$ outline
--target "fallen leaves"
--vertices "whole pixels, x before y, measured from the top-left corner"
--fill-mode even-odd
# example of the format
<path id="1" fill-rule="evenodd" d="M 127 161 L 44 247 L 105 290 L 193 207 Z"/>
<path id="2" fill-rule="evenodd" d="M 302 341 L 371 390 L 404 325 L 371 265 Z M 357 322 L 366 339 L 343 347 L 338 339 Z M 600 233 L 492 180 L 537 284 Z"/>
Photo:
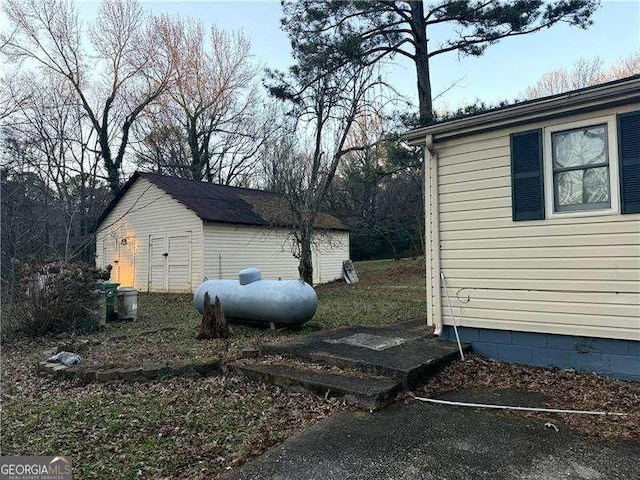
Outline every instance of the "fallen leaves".
<path id="1" fill-rule="evenodd" d="M 222 376 L 203 379 L 177 378 L 163 381 L 132 384 L 118 382 L 82 386 L 49 384 L 49 395 L 34 395 L 4 404 L 1 413 L 3 426 L 1 440 L 2 454 L 47 454 L 62 453 L 72 455 L 77 476 L 81 478 L 121 478 L 123 472 L 143 471 L 144 478 L 174 478 L 178 475 L 185 478 L 208 478 L 224 470 L 225 466 L 241 464 L 301 429 L 325 417 L 340 407 L 313 396 L 287 392 L 277 387 L 248 382 L 238 378 Z"/>
<path id="2" fill-rule="evenodd" d="M 636 382 L 616 380 L 606 377 L 569 370 L 549 369 L 519 365 L 489 360 L 477 355 L 470 355 L 467 361 L 454 363 L 445 368 L 438 376 L 432 378 L 418 391 L 425 396 L 432 397 L 451 391 L 462 389 L 512 390 L 534 392 L 546 395 L 548 399 L 544 407 L 563 409 L 620 412 L 629 414 L 621 417 L 536 413 L 526 412 L 508 412 L 513 415 L 520 415 L 557 425 L 561 424 L 594 437 L 610 439 L 640 439 L 640 383 Z"/>
<path id="3" fill-rule="evenodd" d="M 204 378 L 175 378 L 132 383 L 83 384 L 64 380 L 54 380 L 37 376 L 34 365 L 43 359 L 43 351 L 77 340 L 66 335 L 18 342 L 2 346 L 2 398 L 0 448 L 2 454 L 65 454 L 72 455 L 77 478 L 211 478 L 256 456 L 304 428 L 343 408 L 342 403 L 247 381 L 228 375 Z M 243 349 L 255 348 L 262 341 L 278 341 L 298 334 L 345 325 L 362 324 L 379 325 L 425 316 L 423 260 L 393 262 L 368 262 L 359 271 L 360 283 L 350 286 L 340 282 L 318 288 L 319 308 L 313 320 L 297 331 L 288 330 L 272 331 L 233 325 L 233 337 L 226 340 L 196 341 L 200 318 L 192 303 L 191 295 L 163 294 L 140 294 L 138 321 L 108 324 L 105 330 L 91 336 L 82 353 L 86 365 L 98 365 L 105 368 L 193 360 L 216 357 L 228 362 L 241 358 Z M 317 367 L 330 372 L 332 367 Z"/>

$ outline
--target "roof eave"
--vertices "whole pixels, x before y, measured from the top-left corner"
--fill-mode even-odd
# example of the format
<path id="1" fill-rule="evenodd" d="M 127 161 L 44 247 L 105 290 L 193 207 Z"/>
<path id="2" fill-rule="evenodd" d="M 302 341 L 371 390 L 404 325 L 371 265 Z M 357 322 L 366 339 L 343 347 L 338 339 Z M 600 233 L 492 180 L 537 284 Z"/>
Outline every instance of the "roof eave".
<path id="1" fill-rule="evenodd" d="M 132 175 L 122 187 L 118 193 L 114 196 L 98 218 L 93 228 L 93 233 L 97 234 L 100 229 L 101 225 L 122 198 L 140 176 L 140 172 L 135 171 Z"/>
<path id="2" fill-rule="evenodd" d="M 233 221 L 220 220 L 216 220 L 200 217 L 203 222 L 211 224 L 215 224 L 217 223 L 235 225 L 249 226 L 260 227 L 275 228 L 290 229 L 294 226 L 290 224 L 280 223 L 256 223 Z M 344 231 L 349 232 L 352 230 L 347 226 L 345 225 L 340 227 L 336 226 L 332 227 L 313 227 L 317 230 L 322 231 Z"/>
<path id="3" fill-rule="evenodd" d="M 559 109 L 565 115 L 591 110 L 617 104 L 625 104 L 640 100 L 640 75 L 625 80 L 565 93 L 503 108 L 496 110 L 416 129 L 406 133 L 401 137 L 410 145 L 423 145 L 427 135 L 433 135 L 435 140 L 478 133 L 487 130 L 503 128 L 546 118 L 558 115 Z"/>
<path id="4" fill-rule="evenodd" d="M 218 223 L 262 227 L 291 228 L 291 225 L 279 225 L 274 223 L 264 222 L 246 222 L 235 220 L 212 219 L 196 210 L 174 195 L 161 184 L 156 183 L 147 175 L 143 172 L 136 171 L 127 181 L 118 193 L 112 199 L 99 217 L 94 226 L 93 231 L 96 235 L 101 229 L 101 225 L 122 198 L 138 179 L 142 178 L 163 191 L 173 199 L 195 215 L 204 222 L 209 223 Z M 349 232 L 351 230 L 345 225 L 328 228 L 324 227 L 315 227 L 320 230 L 337 231 L 345 231 Z M 264 191 L 253 189 L 243 189 L 275 195 L 279 195 L 274 192 Z"/>

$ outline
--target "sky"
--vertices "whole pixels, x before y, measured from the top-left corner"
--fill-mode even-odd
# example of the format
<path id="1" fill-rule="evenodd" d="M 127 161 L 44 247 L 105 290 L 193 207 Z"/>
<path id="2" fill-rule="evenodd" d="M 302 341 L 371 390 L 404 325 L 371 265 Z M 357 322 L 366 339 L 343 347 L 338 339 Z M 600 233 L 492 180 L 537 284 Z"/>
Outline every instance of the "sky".
<path id="1" fill-rule="evenodd" d="M 530 35 L 505 39 L 499 43 L 489 47 L 483 56 L 458 58 L 455 52 L 433 57 L 431 68 L 433 95 L 438 94 L 456 81 L 456 86 L 441 97 L 454 109 L 479 99 L 488 104 L 496 103 L 504 99 L 514 99 L 546 72 L 562 67 L 570 67 L 577 59 L 598 56 L 607 64 L 640 50 L 640 0 L 609 1 L 604 0 L 595 15 L 593 25 L 585 31 L 564 24 Z M 214 22 L 225 29 L 242 30 L 251 38 L 256 60 L 271 68 L 286 69 L 292 62 L 287 35 L 280 29 L 281 8 L 278 1 L 219 1 L 192 2 L 145 2 L 146 6 L 154 12 L 165 12 L 198 18 L 207 24 Z M 417 103 L 414 69 L 408 61 L 400 61 L 389 70 L 387 80 L 400 92 Z M 447 30 L 431 31 L 431 41 L 435 43 L 446 38 Z"/>
<path id="2" fill-rule="evenodd" d="M 434 97 L 454 83 L 455 87 L 441 97 L 449 108 L 455 109 L 478 100 L 491 104 L 515 99 L 546 72 L 563 67 L 571 67 L 577 59 L 599 56 L 607 65 L 640 50 L 640 0 L 613 1 L 604 0 L 593 18 L 594 24 L 586 31 L 563 24 L 529 35 L 505 39 L 487 49 L 481 57 L 458 57 L 455 52 L 434 57 L 431 62 L 431 75 Z M 281 9 L 278 1 L 217 0 L 213 1 L 147 1 L 142 4 L 153 13 L 166 13 L 198 18 L 205 24 L 214 23 L 227 30 L 242 30 L 251 40 L 255 61 L 264 66 L 284 70 L 292 64 L 288 38 L 280 27 Z M 398 59 L 397 63 L 387 69 L 387 81 L 404 96 L 417 103 L 415 72 L 409 61 Z M 99 4 L 94 1 L 78 1 L 83 20 L 91 20 Z M 437 43 L 446 39 L 447 27 L 430 32 L 430 42 Z"/>

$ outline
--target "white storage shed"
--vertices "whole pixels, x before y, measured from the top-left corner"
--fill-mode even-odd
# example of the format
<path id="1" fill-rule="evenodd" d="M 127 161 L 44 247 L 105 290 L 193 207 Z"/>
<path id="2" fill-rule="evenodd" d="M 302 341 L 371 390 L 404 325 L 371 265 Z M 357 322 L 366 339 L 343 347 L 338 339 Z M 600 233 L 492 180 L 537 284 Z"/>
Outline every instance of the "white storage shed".
<path id="1" fill-rule="evenodd" d="M 192 292 L 204 278 L 235 278 L 240 269 L 251 266 L 259 268 L 266 279 L 292 279 L 298 277 L 298 260 L 293 255 L 291 231 L 281 220 L 284 216 L 284 202 L 280 195 L 272 192 L 219 185 L 154 174 L 135 172 L 98 220 L 96 231 L 96 266 L 113 265 L 111 280 L 145 291 L 166 292 Z M 349 259 L 349 230 L 341 221 L 329 214 L 320 214 L 316 222 L 318 236 L 313 248 L 314 283 L 325 283 L 342 277 L 342 261 Z"/>

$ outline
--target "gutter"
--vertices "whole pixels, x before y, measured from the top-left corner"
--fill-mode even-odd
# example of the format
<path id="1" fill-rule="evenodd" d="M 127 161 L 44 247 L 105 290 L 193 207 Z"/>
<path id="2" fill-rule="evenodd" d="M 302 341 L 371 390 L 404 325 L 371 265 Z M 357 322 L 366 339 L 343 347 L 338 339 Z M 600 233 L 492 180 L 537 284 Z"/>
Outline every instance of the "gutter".
<path id="1" fill-rule="evenodd" d="M 481 113 L 416 129 L 406 133 L 401 137 L 410 145 L 423 145 L 425 135 L 437 135 L 437 140 L 472 134 L 555 117 L 618 105 L 624 105 L 640 100 L 640 74 L 628 78 L 543 98 L 527 101 Z"/>
<path id="2" fill-rule="evenodd" d="M 431 316 L 434 327 L 434 335 L 438 336 L 442 335 L 442 304 L 440 270 L 440 241 L 439 218 L 438 155 L 435 148 L 433 135 L 428 135 L 424 138 L 425 150 L 425 192 L 426 232 L 426 249 L 425 256 L 426 262 L 427 300 L 433 299 L 433 311 L 426 313 Z"/>

